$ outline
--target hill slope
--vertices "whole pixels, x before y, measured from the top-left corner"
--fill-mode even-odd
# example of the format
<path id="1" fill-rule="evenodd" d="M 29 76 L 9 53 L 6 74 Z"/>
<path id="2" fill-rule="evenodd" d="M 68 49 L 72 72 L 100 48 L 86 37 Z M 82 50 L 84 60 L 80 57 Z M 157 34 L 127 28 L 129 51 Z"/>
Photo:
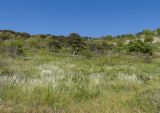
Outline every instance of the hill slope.
<path id="1" fill-rule="evenodd" d="M 68 36 L 40 35 L 31 35 L 27 33 L 22 33 L 6 30 L 2 30 L 0 33 L 0 97 L 0 112 L 3 113 L 118 113 L 158 113 L 160 110 L 160 54 L 160 43 L 156 41 L 159 37 L 157 30 L 147 36 L 145 32 L 134 35 L 125 35 L 114 37 L 108 36 L 101 38 L 95 39 L 87 37 L 82 37 L 74 32 Z"/>

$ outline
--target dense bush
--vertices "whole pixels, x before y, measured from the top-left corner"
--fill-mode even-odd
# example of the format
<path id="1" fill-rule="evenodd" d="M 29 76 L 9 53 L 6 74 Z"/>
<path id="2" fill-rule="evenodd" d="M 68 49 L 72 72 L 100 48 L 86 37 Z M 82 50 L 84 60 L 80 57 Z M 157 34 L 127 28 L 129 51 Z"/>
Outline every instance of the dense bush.
<path id="1" fill-rule="evenodd" d="M 141 41 L 142 40 L 135 40 L 137 41 L 130 42 L 128 45 L 128 51 L 130 52 L 134 52 L 147 53 L 151 55 L 152 53 L 152 49 L 150 45 L 146 43 Z"/>
<path id="2" fill-rule="evenodd" d="M 60 52 L 64 51 L 72 53 L 73 55 L 77 55 L 82 53 L 90 57 L 92 53 L 100 55 L 108 54 L 110 52 L 120 52 L 124 53 L 128 49 L 129 52 L 134 52 L 147 53 L 152 54 L 152 49 L 149 45 L 153 40 L 154 32 L 150 30 L 144 30 L 143 32 L 139 33 L 144 38 L 144 42 L 140 41 L 134 41 L 128 44 L 131 40 L 135 40 L 137 38 L 138 40 L 138 35 L 129 34 L 121 35 L 113 37 L 112 35 L 108 35 L 104 36 L 101 38 L 97 38 L 83 37 L 76 33 L 72 33 L 68 36 L 58 36 L 47 34 L 31 35 L 27 33 L 23 32 L 18 32 L 7 30 L 0 30 L 0 41 L 5 43 L 11 41 L 21 40 L 23 42 L 23 46 L 24 50 L 32 50 L 36 51 L 40 49 L 43 50 L 48 50 L 54 52 Z M 23 52 L 22 49 L 22 45 L 18 45 L 20 46 L 13 46 L 9 49 L 12 51 L 19 50 L 18 54 Z M 159 32 L 160 30 L 158 29 L 156 30 L 157 34 L 160 34 Z M 5 47 L 0 46 L 2 47 L 0 49 Z"/>
<path id="3" fill-rule="evenodd" d="M 70 45 L 72 49 L 73 53 L 73 55 L 77 55 L 83 48 L 84 50 L 85 44 L 80 35 L 76 33 L 71 33 L 68 38 L 68 42 Z"/>

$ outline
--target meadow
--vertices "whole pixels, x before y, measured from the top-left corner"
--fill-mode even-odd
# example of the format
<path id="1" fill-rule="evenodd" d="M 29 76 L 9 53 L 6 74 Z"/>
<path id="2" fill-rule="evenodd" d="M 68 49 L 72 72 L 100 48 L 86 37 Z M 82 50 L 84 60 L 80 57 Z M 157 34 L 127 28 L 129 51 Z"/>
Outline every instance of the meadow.
<path id="1" fill-rule="evenodd" d="M 63 52 L 59 53 L 53 52 L 49 52 L 45 49 L 26 49 L 24 55 L 11 56 L 4 52 L 1 52 L 0 57 L 0 113 L 160 113 L 160 64 L 159 47 L 158 43 L 153 45 L 155 48 L 155 50 L 151 56 L 147 54 L 137 53 L 131 53 L 111 52 L 107 54 L 82 55 L 82 54 L 75 55 Z"/>

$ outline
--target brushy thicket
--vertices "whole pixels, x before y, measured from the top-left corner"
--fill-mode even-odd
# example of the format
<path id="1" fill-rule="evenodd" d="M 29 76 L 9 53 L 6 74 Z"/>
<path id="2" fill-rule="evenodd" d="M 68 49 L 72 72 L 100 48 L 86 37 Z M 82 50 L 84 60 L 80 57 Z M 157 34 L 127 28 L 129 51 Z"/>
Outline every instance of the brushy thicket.
<path id="1" fill-rule="evenodd" d="M 82 54 L 87 56 L 93 53 L 94 54 L 100 54 L 100 55 L 109 53 L 110 52 L 128 52 L 126 51 L 133 52 L 146 53 L 151 54 L 152 52 L 151 42 L 153 41 L 153 37 L 159 35 L 159 29 L 155 32 L 148 30 L 144 30 L 143 32 L 139 33 L 136 35 L 128 34 L 115 37 L 113 37 L 110 35 L 104 36 L 101 38 L 82 37 L 78 34 L 76 33 L 72 33 L 68 36 L 56 36 L 48 34 L 47 35 L 43 34 L 37 35 L 31 35 L 27 33 L 21 33 L 8 30 L 1 30 L 0 33 L 0 37 L 1 43 L 0 50 L 4 52 L 7 52 L 14 56 L 17 54 L 21 54 L 22 53 L 26 50 L 45 50 L 56 53 L 69 53 L 75 55 L 77 55 Z"/>
<path id="2" fill-rule="evenodd" d="M 119 113 L 158 113 L 160 110 L 160 53 L 160 44 L 157 40 L 156 44 L 154 38 L 160 37 L 159 28 L 155 31 L 145 30 L 135 35 L 130 34 L 113 37 L 110 35 L 104 36 L 101 38 L 82 37 L 76 33 L 72 33 L 68 36 L 56 36 L 48 34 L 31 35 L 27 33 L 23 33 L 7 30 L 0 30 L 0 106 L 0 113 Z"/>

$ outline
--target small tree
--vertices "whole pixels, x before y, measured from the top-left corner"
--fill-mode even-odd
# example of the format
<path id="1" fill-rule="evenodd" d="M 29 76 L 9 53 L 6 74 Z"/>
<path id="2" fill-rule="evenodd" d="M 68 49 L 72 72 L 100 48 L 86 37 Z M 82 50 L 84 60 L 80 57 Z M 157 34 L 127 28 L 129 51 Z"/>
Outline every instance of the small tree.
<path id="1" fill-rule="evenodd" d="M 77 55 L 79 51 L 81 51 L 85 46 L 85 44 L 79 34 L 75 33 L 71 33 L 69 36 L 68 43 L 69 41 L 70 46 L 71 46 L 73 51 L 73 55 Z"/>

